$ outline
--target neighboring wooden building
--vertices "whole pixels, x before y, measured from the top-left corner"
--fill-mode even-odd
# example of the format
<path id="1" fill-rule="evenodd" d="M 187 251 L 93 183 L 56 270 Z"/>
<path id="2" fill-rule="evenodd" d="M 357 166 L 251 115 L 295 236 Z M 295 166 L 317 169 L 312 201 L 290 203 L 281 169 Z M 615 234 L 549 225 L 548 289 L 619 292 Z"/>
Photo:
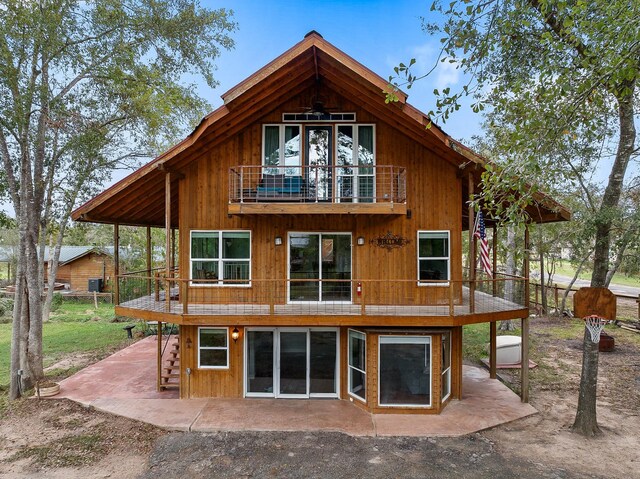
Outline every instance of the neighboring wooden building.
<path id="1" fill-rule="evenodd" d="M 90 246 L 62 246 L 61 248 L 58 268 L 56 276 L 56 282 L 68 284 L 71 290 L 84 292 L 90 290 L 90 280 L 99 280 L 101 285 L 100 291 L 111 291 L 111 285 L 114 275 L 113 247 L 101 248 Z M 49 250 L 47 246 L 44 259 L 45 282 L 47 279 Z"/>
<path id="2" fill-rule="evenodd" d="M 462 398 L 462 325 L 488 322 L 492 339 L 492 374 L 495 378 L 495 325 L 498 320 L 523 318 L 525 361 L 527 348 L 528 281 L 498 274 L 488 277 L 463 267 L 463 236 L 474 223 L 474 211 L 468 208 L 468 197 L 479 188 L 485 161 L 433 125 L 400 94 L 398 103 L 384 103 L 387 82 L 312 32 L 298 44 L 223 95 L 224 105 L 213 112 L 182 142 L 73 212 L 73 219 L 115 224 L 116 252 L 119 224 L 166 228 L 166 251 L 172 251 L 174 231 L 178 231 L 179 254 L 175 270 L 169 260 L 161 277 L 149 275 L 119 275 L 117 314 L 180 325 L 180 361 L 165 366 L 170 374 L 157 385 L 165 388 L 173 375 L 179 380 L 180 398 L 213 397 L 340 398 L 375 412 L 439 413 L 450 400 Z M 569 220 L 569 211 L 542 194 L 528 212 L 533 223 Z M 527 390 L 527 367 L 523 369 L 523 400 Z M 489 217 L 486 228 L 497 230 Z M 472 239 L 470 257 L 476 257 Z"/>

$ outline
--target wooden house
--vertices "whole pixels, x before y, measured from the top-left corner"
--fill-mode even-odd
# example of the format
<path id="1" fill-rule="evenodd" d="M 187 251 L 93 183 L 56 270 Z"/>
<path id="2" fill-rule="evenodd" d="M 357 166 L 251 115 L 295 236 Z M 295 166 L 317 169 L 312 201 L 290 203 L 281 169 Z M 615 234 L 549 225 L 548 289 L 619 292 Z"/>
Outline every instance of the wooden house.
<path id="1" fill-rule="evenodd" d="M 99 248 L 92 246 L 61 246 L 58 268 L 56 276 L 56 282 L 67 284 L 69 289 L 76 291 L 86 291 L 93 290 L 97 292 L 110 291 L 114 273 L 113 247 Z M 44 265 L 45 281 L 47 280 L 49 251 L 47 246 L 44 257 Z"/>
<path id="2" fill-rule="evenodd" d="M 313 31 L 299 43 L 223 95 L 224 105 L 208 115 L 186 139 L 73 212 L 75 220 L 114 224 L 117 266 L 118 225 L 165 228 L 168 256 L 164 270 L 157 274 L 117 275 L 118 314 L 179 325 L 179 359 L 158 367 L 158 388 L 177 382 L 181 398 L 214 397 L 329 398 L 348 400 L 371 412 L 439 413 L 450 400 L 461 399 L 463 324 L 487 323 L 492 337 L 491 373 L 495 378 L 495 326 L 497 320 L 522 318 L 525 363 L 527 354 L 528 280 L 493 273 L 491 277 L 463 264 L 463 236 L 471 238 L 469 256 L 475 258 L 475 239 L 469 232 L 475 213 L 467 201 L 479 187 L 485 161 L 436 127 L 400 93 L 398 103 L 385 103 L 386 81 L 329 43 Z M 533 223 L 569 220 L 569 211 L 542 194 L 528 212 Z M 498 234 L 489 217 L 485 225 Z M 526 400 L 526 366 L 522 398 Z"/>

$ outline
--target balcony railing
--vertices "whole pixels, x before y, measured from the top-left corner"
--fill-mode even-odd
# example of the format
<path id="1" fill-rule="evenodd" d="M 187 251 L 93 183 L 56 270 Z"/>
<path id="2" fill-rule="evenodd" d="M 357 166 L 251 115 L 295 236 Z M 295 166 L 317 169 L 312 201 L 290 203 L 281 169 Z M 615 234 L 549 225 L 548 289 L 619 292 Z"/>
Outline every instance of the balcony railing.
<path id="1" fill-rule="evenodd" d="M 419 287 L 415 280 L 254 280 L 240 284 L 235 280 L 222 285 L 220 280 L 193 280 L 175 277 L 170 278 L 127 275 L 119 277 L 120 307 L 182 315 L 238 316 L 250 315 L 271 316 L 341 315 L 360 316 L 443 316 L 449 317 L 520 310 L 525 309 L 525 278 L 506 278 L 473 281 L 433 281 Z"/>
<path id="2" fill-rule="evenodd" d="M 391 166 L 328 166 L 314 165 L 310 166 L 237 166 L 230 169 L 229 178 L 229 203 L 291 202 L 314 203 L 397 203 L 404 204 L 406 200 L 406 168 Z"/>

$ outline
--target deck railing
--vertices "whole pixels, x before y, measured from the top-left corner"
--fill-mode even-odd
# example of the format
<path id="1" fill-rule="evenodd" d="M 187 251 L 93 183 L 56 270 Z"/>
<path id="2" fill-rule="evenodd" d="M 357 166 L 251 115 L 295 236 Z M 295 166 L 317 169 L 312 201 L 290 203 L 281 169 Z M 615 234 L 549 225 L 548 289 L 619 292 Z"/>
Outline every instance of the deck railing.
<path id="1" fill-rule="evenodd" d="M 311 280 L 307 279 L 230 281 L 157 277 L 127 275 L 119 277 L 120 285 L 119 305 L 129 308 L 179 314 L 224 315 L 340 315 L 452 316 L 518 310 L 525 308 L 524 278 L 503 278 L 474 281 L 431 281 L 418 283 L 414 280 Z M 148 283 L 152 282 L 152 291 L 148 292 Z"/>
<path id="2" fill-rule="evenodd" d="M 388 165 L 378 166 L 332 166 L 314 165 L 310 166 L 238 166 L 230 168 L 229 177 L 229 203 L 284 202 L 375 203 L 406 203 L 406 168 Z"/>

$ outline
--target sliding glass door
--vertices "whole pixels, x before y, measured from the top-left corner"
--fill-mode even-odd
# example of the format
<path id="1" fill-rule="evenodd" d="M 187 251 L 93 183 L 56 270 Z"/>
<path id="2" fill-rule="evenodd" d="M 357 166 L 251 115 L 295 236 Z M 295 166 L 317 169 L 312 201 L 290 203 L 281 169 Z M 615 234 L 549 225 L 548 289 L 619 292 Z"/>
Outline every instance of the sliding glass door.
<path id="1" fill-rule="evenodd" d="M 245 380 L 246 396 L 251 397 L 302 398 L 317 397 L 338 397 L 338 328 L 333 328 L 247 328 Z"/>
<path id="2" fill-rule="evenodd" d="M 313 302 L 324 301 L 351 302 L 351 233 L 290 233 L 289 242 L 289 302 Z"/>

